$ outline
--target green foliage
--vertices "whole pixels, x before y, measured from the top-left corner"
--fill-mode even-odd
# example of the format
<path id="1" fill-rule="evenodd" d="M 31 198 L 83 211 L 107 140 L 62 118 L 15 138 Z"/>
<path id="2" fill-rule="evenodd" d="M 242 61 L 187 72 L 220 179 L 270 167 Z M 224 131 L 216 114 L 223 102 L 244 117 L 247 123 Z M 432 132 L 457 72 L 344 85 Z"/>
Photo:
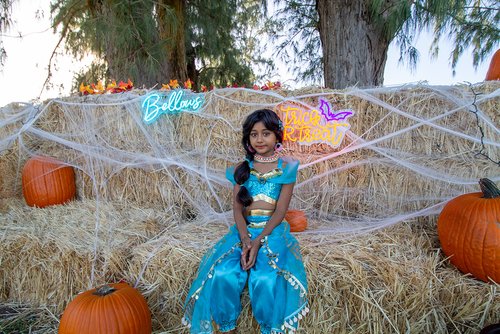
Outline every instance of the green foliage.
<path id="1" fill-rule="evenodd" d="M 260 64 L 269 64 L 268 60 L 260 56 L 258 36 L 255 34 L 264 8 L 263 1 L 254 0 L 211 1 L 199 0 L 190 1 L 187 9 L 188 59 L 196 62 L 197 66 L 198 83 L 205 85 L 225 86 L 234 83 L 241 85 L 251 85 L 256 79 L 252 66 Z"/>
<path id="2" fill-rule="evenodd" d="M 458 61 L 468 47 L 472 47 L 473 64 L 476 68 L 481 62 L 485 61 L 488 54 L 495 50 L 500 41 L 500 8 L 496 0 L 422 0 L 414 2 L 410 9 L 410 15 L 396 35 L 399 44 L 403 47 L 408 45 L 407 50 L 411 47 L 415 31 L 427 29 L 432 29 L 434 38 L 431 48 L 432 55 L 436 57 L 439 52 L 439 41 L 443 38 L 449 39 L 454 46 L 450 54 L 451 66 L 454 72 Z M 400 42 L 407 39 L 407 43 Z M 409 61 L 415 61 L 411 57 Z"/>
<path id="3" fill-rule="evenodd" d="M 11 18 L 10 18 L 13 0 L 0 0 L 0 33 L 5 32 L 9 27 L 11 22 Z M 0 68 L 2 68 L 6 59 L 7 55 L 2 42 L 1 37 L 0 40 Z"/>
<path id="4" fill-rule="evenodd" d="M 93 61 L 87 68 L 81 70 L 74 75 L 72 85 L 72 90 L 77 92 L 81 83 L 88 84 L 92 83 L 96 83 L 104 78 L 107 78 L 107 67 L 105 63 L 97 61 Z"/>
<path id="5" fill-rule="evenodd" d="M 150 86 L 167 82 L 171 79 L 182 79 L 172 74 L 172 70 L 168 65 L 167 53 L 177 47 L 178 40 L 161 37 L 163 32 L 178 29 L 178 22 L 185 22 L 185 45 L 187 64 L 191 78 L 197 84 L 224 86 L 231 83 L 248 84 L 256 80 L 251 65 L 267 61 L 261 57 L 256 57 L 258 44 L 253 34 L 263 8 L 261 0 L 240 0 L 218 1 L 191 0 L 186 2 L 183 17 L 177 17 L 175 10 L 168 5 L 169 1 L 137 0 L 95 0 L 91 1 L 71 0 L 57 0 L 52 2 L 52 9 L 54 26 L 60 29 L 68 52 L 78 59 L 93 55 L 96 59 L 86 72 L 78 73 L 76 80 L 84 79 L 95 82 L 99 79 L 125 80 L 131 78 L 138 86 L 142 84 Z M 160 12 L 166 15 L 161 17 Z"/>
<path id="6" fill-rule="evenodd" d="M 9 26 L 11 22 L 10 16 L 11 14 L 11 9 L 13 1 L 14 0 L 0 0 L 0 31 L 2 32 L 6 30 Z"/>
<path id="7" fill-rule="evenodd" d="M 387 40 L 391 41 L 395 39 L 400 51 L 400 56 L 399 61 L 408 64 L 410 68 L 414 70 L 418 61 L 419 55 L 418 51 L 413 45 L 414 40 L 420 30 L 418 23 L 418 15 L 416 15 L 417 20 L 412 20 L 412 13 L 413 3 L 409 1 L 389 0 L 370 0 L 369 5 L 371 18 Z"/>
<path id="8" fill-rule="evenodd" d="M 126 80 L 130 78 L 144 84 L 155 82 L 159 79 L 159 66 L 165 59 L 164 45 L 168 42 L 159 39 L 156 23 L 152 15 L 154 8 L 155 2 L 151 0 L 131 1 L 89 1 L 85 2 L 78 0 L 59 0 L 52 3 L 51 10 L 53 14 L 54 27 L 62 26 L 61 33 L 65 41 L 66 50 L 76 58 L 80 60 L 92 54 L 95 58 L 87 73 L 78 75 L 91 79 L 104 79 Z M 94 76 L 105 74 L 99 78 Z M 107 71 L 102 71 L 105 66 Z"/>
<path id="9" fill-rule="evenodd" d="M 458 60 L 467 48 L 472 47 L 473 57 L 473 64 L 476 68 L 498 45 L 500 41 L 499 29 L 500 11 L 497 0 L 418 0 L 414 1 L 396 0 L 353 0 L 365 2 L 368 9 L 370 19 L 380 31 L 380 36 L 390 41 L 395 40 L 400 50 L 400 60 L 413 69 L 417 66 L 419 53 L 413 44 L 420 31 L 431 29 L 434 33 L 434 41 L 431 47 L 431 52 L 435 57 L 439 52 L 438 43 L 441 38 L 448 38 L 453 42 L 454 48 L 450 56 L 452 69 L 455 70 Z M 323 74 L 321 44 L 318 31 L 319 21 L 316 5 L 316 0 L 273 0 L 278 9 L 275 14 L 267 24 L 268 31 L 276 31 L 275 40 L 279 41 L 276 51 L 283 61 L 289 64 L 298 77 L 307 82 L 319 81 Z M 357 22 L 343 22 L 339 24 L 357 24 Z"/>
<path id="10" fill-rule="evenodd" d="M 475 1 L 474 5 L 470 6 L 469 2 L 463 1 L 453 1 L 455 5 L 452 12 L 447 12 L 445 8 L 443 13 L 434 21 L 434 30 L 435 36 L 432 49 L 434 56 L 438 53 L 438 40 L 445 35 L 452 40 L 455 46 L 451 54 L 452 64 L 452 68 L 455 69 L 458 60 L 468 46 L 473 47 L 473 64 L 476 68 L 481 62 L 485 61 L 488 54 L 496 48 L 500 40 L 500 8 L 497 1 L 486 1 Z"/>
<path id="11" fill-rule="evenodd" d="M 323 74 L 323 61 L 321 44 L 318 30 L 319 22 L 319 17 L 316 9 L 315 0 L 275 0 L 276 11 L 266 24 L 266 30 L 269 34 L 273 42 L 277 43 L 276 52 L 276 56 L 285 63 L 291 65 L 290 69 L 296 76 L 300 80 L 306 83 L 313 83 L 321 81 Z"/>

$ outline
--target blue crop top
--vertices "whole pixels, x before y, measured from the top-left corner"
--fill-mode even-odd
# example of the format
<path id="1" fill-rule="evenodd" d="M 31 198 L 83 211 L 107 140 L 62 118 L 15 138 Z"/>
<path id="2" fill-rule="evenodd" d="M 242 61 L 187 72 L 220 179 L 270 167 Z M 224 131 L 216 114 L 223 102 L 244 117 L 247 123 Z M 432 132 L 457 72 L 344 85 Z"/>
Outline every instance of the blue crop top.
<path id="1" fill-rule="evenodd" d="M 254 169 L 253 161 L 249 162 L 250 168 L 250 175 L 247 181 L 243 184 L 248 190 L 254 201 L 258 201 L 260 200 L 275 205 L 280 195 L 282 185 L 296 182 L 296 176 L 299 164 L 300 163 L 296 160 L 285 159 L 286 164 L 285 168 L 282 167 L 283 163 L 283 159 L 279 158 L 277 167 L 274 169 L 265 173 L 261 173 Z M 231 167 L 226 170 L 226 177 L 233 185 L 237 184 L 234 178 L 234 167 Z"/>

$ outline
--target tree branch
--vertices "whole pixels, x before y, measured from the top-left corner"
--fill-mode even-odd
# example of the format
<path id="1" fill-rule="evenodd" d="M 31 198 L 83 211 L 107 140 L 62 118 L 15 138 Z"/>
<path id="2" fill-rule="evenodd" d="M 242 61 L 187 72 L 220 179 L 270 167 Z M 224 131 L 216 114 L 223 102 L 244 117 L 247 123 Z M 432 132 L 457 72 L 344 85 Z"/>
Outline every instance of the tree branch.
<path id="1" fill-rule="evenodd" d="M 52 69 L 51 71 L 52 66 L 52 62 L 54 57 L 55 57 L 57 49 L 58 49 L 65 36 L 66 35 L 61 34 L 61 36 L 57 44 L 53 50 L 50 58 L 49 61 L 47 69 L 47 76 L 41 89 L 38 97 L 39 100 L 46 86 L 50 80 L 52 76 Z"/>
<path id="2" fill-rule="evenodd" d="M 66 24 L 63 24 L 63 31 L 61 32 L 61 36 L 57 44 L 53 50 L 50 57 L 47 69 L 47 76 L 41 89 L 38 98 L 39 100 L 47 84 L 49 83 L 52 76 L 52 62 L 56 54 L 56 52 L 63 40 L 66 36 L 68 32 L 70 23 L 69 23 L 74 16 L 75 10 L 72 9 L 79 3 L 75 3 L 69 10 L 71 15 L 68 16 L 70 17 L 65 18 Z M 53 25 L 54 29 L 58 24 L 58 23 Z"/>

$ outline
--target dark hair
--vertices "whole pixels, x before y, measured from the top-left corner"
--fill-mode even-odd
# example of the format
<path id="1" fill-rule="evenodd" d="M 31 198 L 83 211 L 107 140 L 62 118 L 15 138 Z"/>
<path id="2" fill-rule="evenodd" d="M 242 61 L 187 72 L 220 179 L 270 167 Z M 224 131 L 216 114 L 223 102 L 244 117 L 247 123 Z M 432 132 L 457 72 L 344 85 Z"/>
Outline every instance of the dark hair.
<path id="1" fill-rule="evenodd" d="M 241 142 L 246 152 L 246 159 L 235 169 L 234 178 L 237 183 L 241 185 L 247 181 L 250 175 L 249 161 L 253 161 L 255 153 L 250 150 L 250 134 L 255 124 L 259 122 L 263 123 L 266 129 L 273 131 L 276 136 L 278 142 L 282 144 L 283 132 L 283 126 L 281 120 L 275 112 L 269 109 L 259 109 L 248 115 L 243 124 L 242 133 L 242 138 Z M 241 186 L 237 197 L 239 202 L 246 207 L 252 204 L 252 198 L 245 186 Z"/>

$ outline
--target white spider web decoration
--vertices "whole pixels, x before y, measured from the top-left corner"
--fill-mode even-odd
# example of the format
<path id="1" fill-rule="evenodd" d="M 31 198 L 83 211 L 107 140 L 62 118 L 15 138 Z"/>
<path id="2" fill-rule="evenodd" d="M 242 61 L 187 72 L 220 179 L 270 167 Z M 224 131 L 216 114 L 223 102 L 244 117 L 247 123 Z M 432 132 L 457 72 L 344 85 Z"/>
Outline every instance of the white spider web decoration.
<path id="1" fill-rule="evenodd" d="M 51 100 L 42 105 L 10 104 L 0 110 L 0 170 L 7 165 L 16 172 L 3 175 L 1 197 L 22 196 L 20 177 L 23 164 L 32 155 L 49 155 L 74 167 L 77 172 L 78 197 L 96 199 L 94 253 L 98 251 L 101 226 L 99 218 L 99 203 L 103 201 L 128 203 L 137 207 L 154 207 L 177 214 L 179 224 L 187 223 L 196 217 L 196 224 L 217 222 L 228 225 L 232 224 L 230 183 L 225 179 L 225 168 L 242 160 L 243 152 L 240 142 L 241 123 L 246 115 L 258 108 L 274 108 L 284 101 L 297 101 L 314 109 L 321 98 L 353 110 L 355 114 L 349 121 L 351 125 L 341 146 L 336 149 L 319 145 L 309 147 L 285 143 L 287 154 L 301 159 L 301 166 L 290 208 L 304 210 L 310 219 L 309 228 L 304 233 L 317 236 L 318 243 L 325 243 L 372 231 L 404 221 L 436 216 L 448 200 L 466 192 L 479 191 L 478 180 L 486 176 L 495 182 L 500 181 L 499 89 L 495 84 L 471 86 L 431 86 L 419 84 L 388 88 L 359 89 L 352 88 L 341 91 L 315 89 L 299 92 L 256 91 L 240 88 L 217 89 L 206 94 L 201 112 L 164 115 L 150 125 L 142 121 L 141 103 L 146 91 L 135 91 L 119 94 L 78 97 Z"/>

